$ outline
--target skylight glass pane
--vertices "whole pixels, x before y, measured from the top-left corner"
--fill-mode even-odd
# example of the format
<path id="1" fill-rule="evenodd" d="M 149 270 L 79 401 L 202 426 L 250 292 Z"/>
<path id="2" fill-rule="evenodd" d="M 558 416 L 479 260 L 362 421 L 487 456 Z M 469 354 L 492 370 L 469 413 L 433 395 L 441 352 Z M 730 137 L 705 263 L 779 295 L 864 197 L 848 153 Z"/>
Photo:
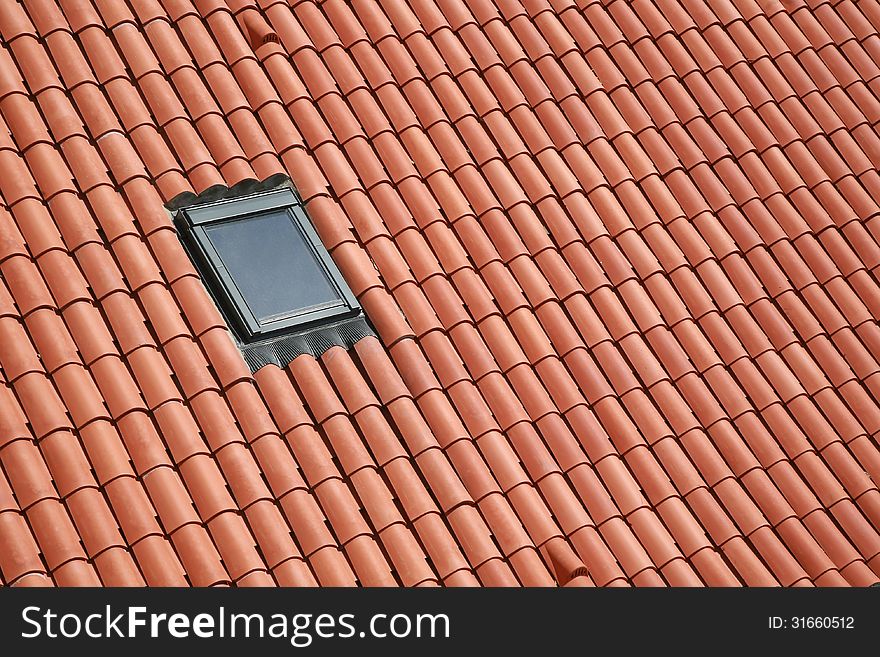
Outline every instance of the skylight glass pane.
<path id="1" fill-rule="evenodd" d="M 322 306 L 331 306 L 341 302 L 341 298 L 301 232 L 286 210 L 278 210 L 266 214 L 208 226 L 206 233 L 250 309 L 260 323 L 282 316 Z"/>

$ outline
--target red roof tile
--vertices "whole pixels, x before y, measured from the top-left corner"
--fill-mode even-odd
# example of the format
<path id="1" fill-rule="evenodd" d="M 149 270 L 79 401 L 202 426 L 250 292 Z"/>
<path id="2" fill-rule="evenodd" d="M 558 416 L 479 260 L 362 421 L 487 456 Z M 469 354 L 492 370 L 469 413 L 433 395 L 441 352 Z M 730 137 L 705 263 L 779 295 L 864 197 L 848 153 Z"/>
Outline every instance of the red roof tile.
<path id="1" fill-rule="evenodd" d="M 875 2 L 754 3 L 442 0 L 432 3 L 247 0 L 117 2 L 27 1 L 0 4 L 0 159 L 0 583 L 7 585 L 669 585 L 868 585 L 880 580 L 880 313 L 878 209 L 880 5 Z M 221 187 L 239 187 L 280 174 L 292 177 L 323 240 L 379 335 L 251 375 L 179 243 L 163 204 Z"/>

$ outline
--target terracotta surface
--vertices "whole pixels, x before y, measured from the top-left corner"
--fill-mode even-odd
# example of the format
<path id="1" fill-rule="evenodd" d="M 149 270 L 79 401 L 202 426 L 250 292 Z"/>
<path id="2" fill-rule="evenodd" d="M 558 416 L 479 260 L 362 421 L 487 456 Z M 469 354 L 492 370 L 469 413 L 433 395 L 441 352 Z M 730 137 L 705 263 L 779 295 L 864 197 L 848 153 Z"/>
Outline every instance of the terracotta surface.
<path id="1" fill-rule="evenodd" d="M 0 3 L 0 368 L 0 571 L 4 585 L 846 585 L 867 586 L 880 580 L 880 286 L 880 4 L 876 1 L 563 0 L 309 1 L 283 0 L 23 0 Z M 289 174 L 305 199 L 316 228 L 380 336 L 251 376 L 179 243 L 163 204 L 174 197 Z"/>

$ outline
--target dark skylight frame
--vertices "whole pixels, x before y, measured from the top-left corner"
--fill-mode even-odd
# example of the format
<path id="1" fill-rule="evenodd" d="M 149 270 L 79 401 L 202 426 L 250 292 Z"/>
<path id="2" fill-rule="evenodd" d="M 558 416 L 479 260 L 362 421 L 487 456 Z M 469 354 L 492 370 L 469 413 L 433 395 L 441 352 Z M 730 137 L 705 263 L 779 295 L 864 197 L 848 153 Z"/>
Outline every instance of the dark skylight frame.
<path id="1" fill-rule="evenodd" d="M 183 243 L 201 274 L 206 286 L 241 344 L 246 345 L 307 330 L 358 316 L 361 308 L 314 229 L 299 199 L 289 187 L 248 196 L 185 207 L 177 213 L 176 221 Z M 272 274 L 283 273 L 283 280 L 273 280 Z M 290 259 L 284 259 L 282 255 L 285 248 L 289 249 Z M 298 280 L 288 280 L 299 272 Z M 308 286 L 301 285 L 303 280 L 311 282 Z"/>

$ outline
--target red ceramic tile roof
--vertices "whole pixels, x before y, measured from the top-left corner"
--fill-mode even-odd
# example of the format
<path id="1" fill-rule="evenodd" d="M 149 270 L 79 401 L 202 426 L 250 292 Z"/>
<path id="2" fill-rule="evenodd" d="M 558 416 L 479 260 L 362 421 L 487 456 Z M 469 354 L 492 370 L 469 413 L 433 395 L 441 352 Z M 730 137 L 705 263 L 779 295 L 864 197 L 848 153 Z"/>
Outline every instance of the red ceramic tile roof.
<path id="1" fill-rule="evenodd" d="M 875 0 L 607 0 L 380 0 L 131 0 L 22 0 L 0 2 L 0 273 L 0 573 L 8 585 L 518 585 L 869 585 L 880 575 L 880 286 L 880 4 Z M 380 336 L 250 375 L 179 243 L 163 204 L 179 195 L 282 173 L 292 176 L 325 243 Z"/>

